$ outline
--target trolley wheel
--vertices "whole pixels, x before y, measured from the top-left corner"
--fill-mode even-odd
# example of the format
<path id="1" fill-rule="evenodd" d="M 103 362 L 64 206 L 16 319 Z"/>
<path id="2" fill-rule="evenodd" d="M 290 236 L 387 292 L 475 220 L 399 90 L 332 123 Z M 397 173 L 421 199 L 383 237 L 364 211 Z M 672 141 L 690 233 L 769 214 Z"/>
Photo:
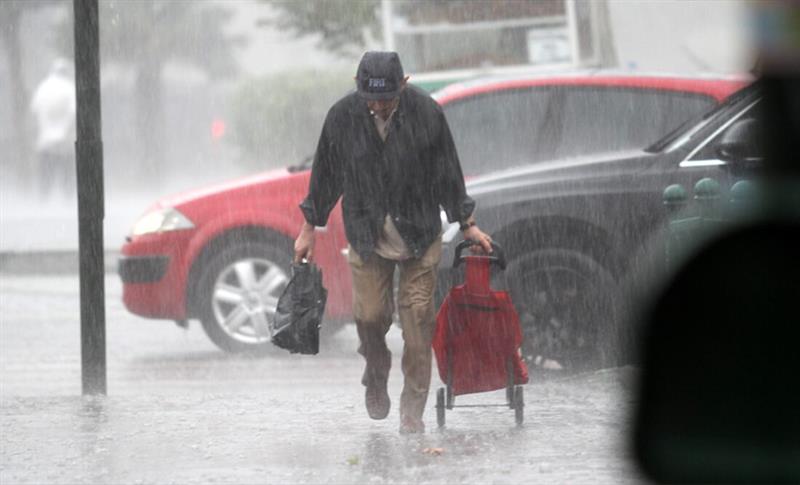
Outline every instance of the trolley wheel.
<path id="1" fill-rule="evenodd" d="M 524 398 L 523 387 L 518 385 L 519 386 L 515 386 L 514 391 L 513 407 L 515 411 L 515 420 L 517 425 L 521 425 L 524 420 Z"/>
<path id="2" fill-rule="evenodd" d="M 445 402 L 446 408 L 452 410 L 454 406 L 454 395 L 452 386 L 449 383 L 446 387 L 446 397 Z"/>
<path id="3" fill-rule="evenodd" d="M 513 361 L 509 358 L 506 362 L 507 383 L 506 390 L 506 401 L 510 409 L 514 409 L 515 376 L 514 373 Z"/>
<path id="4" fill-rule="evenodd" d="M 437 423 L 440 428 L 445 426 L 445 414 L 446 410 L 445 405 L 445 389 L 440 387 L 437 391 L 436 399 L 436 403 Z"/>
<path id="5" fill-rule="evenodd" d="M 452 410 L 454 405 L 453 378 L 453 372 L 452 353 L 448 353 L 447 366 L 446 396 L 446 400 L 445 401 L 447 409 Z"/>

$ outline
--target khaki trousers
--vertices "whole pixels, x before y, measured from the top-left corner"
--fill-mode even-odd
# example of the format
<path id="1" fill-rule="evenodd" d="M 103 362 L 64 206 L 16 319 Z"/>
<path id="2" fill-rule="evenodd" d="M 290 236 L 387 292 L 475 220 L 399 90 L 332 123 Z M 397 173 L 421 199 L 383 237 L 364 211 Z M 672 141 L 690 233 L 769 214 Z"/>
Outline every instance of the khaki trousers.
<path id="1" fill-rule="evenodd" d="M 435 325 L 435 312 L 434 293 L 437 269 L 442 250 L 441 240 L 437 239 L 420 258 L 413 258 L 403 261 L 389 260 L 374 254 L 364 262 L 354 250 L 349 249 L 348 258 L 352 272 L 354 316 L 360 341 L 359 353 L 366 359 L 366 365 L 362 382 L 365 386 L 370 382 L 386 382 L 391 365 L 391 354 L 386 345 L 385 336 L 391 326 L 394 311 L 393 282 L 395 267 L 399 267 L 398 305 L 404 343 L 402 362 L 404 384 L 400 404 L 401 417 L 407 415 L 418 419 L 422 418 L 430 385 L 432 356 L 431 344 Z"/>

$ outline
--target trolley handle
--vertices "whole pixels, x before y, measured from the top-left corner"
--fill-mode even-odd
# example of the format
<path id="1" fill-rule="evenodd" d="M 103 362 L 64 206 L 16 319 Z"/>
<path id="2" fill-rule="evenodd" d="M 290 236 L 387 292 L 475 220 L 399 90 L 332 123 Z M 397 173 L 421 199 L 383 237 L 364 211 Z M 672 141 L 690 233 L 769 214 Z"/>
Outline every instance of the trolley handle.
<path id="1" fill-rule="evenodd" d="M 488 258 L 493 264 L 497 264 L 501 269 L 506 270 L 506 261 L 503 249 L 496 243 L 492 240 L 491 245 L 494 252 L 488 256 L 478 256 Z M 462 256 L 461 254 L 464 249 L 480 244 L 479 242 L 469 239 L 465 239 L 456 246 L 453 267 L 454 268 L 459 266 L 466 256 Z"/>

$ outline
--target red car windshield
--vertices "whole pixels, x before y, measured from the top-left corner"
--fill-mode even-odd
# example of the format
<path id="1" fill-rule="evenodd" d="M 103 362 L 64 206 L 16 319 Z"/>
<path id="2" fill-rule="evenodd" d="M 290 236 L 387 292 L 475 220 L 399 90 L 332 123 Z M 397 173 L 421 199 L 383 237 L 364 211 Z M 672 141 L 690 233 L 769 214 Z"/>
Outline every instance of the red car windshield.
<path id="1" fill-rule="evenodd" d="M 681 124 L 685 120 L 716 106 L 716 100 L 710 96 L 676 91 L 618 87 L 588 86 L 542 86 L 529 88 L 497 91 L 469 98 L 463 98 L 446 105 L 444 110 L 452 131 L 465 175 L 474 175 L 549 160 L 576 157 L 590 154 L 641 148 Z"/>

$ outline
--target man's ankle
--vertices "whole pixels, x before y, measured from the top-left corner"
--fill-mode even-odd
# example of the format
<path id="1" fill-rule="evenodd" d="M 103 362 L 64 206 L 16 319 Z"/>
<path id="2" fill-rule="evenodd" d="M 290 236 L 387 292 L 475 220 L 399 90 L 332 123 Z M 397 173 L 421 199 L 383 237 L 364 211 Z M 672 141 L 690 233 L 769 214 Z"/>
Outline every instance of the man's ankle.
<path id="1" fill-rule="evenodd" d="M 401 414 L 400 426 L 399 431 L 402 434 L 420 434 L 425 432 L 425 426 L 423 421 L 420 416 L 420 418 L 409 415 Z"/>
<path id="2" fill-rule="evenodd" d="M 391 408 L 391 402 L 387 390 L 386 380 L 370 381 L 366 386 L 365 395 L 365 406 L 369 414 L 370 418 L 378 420 L 385 419 L 388 415 Z"/>

